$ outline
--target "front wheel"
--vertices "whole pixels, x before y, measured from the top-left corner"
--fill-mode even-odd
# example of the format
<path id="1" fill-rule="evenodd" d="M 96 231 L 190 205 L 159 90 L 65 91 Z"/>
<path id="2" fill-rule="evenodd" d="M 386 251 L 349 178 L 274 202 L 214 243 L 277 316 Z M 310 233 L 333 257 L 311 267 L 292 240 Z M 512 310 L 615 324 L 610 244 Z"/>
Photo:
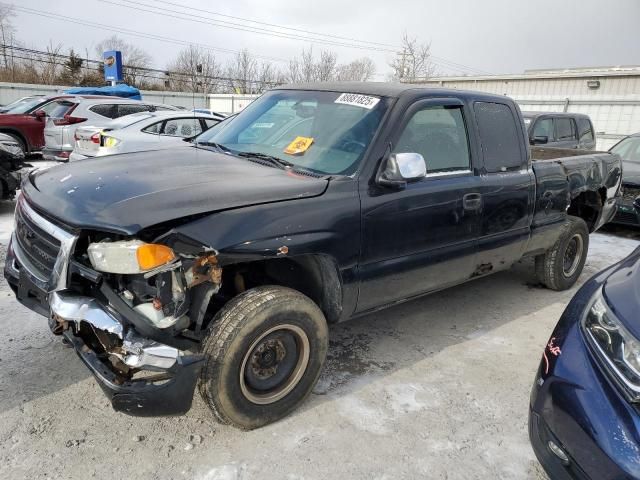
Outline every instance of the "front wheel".
<path id="1" fill-rule="evenodd" d="M 298 291 L 278 286 L 264 286 L 249 290 L 233 299 L 218 312 L 213 325 L 204 342 L 205 363 L 199 382 L 199 391 L 219 422 L 247 430 L 253 429 L 275 421 L 285 416 L 297 407 L 310 393 L 318 378 L 325 359 L 328 345 L 328 329 L 324 315 L 315 303 Z"/>
<path id="2" fill-rule="evenodd" d="M 576 282 L 583 270 L 588 252 L 589 240 L 589 233 L 587 225 L 584 220 L 578 217 L 568 216 L 560 236 L 552 248 L 545 253 L 535 258 L 536 273 L 539 280 L 548 288 L 559 291 L 571 288 Z"/>

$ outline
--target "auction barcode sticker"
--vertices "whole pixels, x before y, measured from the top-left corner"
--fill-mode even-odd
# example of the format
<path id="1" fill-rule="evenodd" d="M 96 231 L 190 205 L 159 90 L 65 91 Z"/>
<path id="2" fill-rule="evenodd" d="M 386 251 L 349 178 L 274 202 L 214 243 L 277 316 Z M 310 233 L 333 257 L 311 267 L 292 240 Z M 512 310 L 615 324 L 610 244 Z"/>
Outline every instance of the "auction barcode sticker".
<path id="1" fill-rule="evenodd" d="M 350 93 L 342 93 L 335 101 L 334 103 L 344 104 L 349 105 L 356 106 L 368 109 L 374 108 L 380 100 L 380 98 L 365 95 Z"/>

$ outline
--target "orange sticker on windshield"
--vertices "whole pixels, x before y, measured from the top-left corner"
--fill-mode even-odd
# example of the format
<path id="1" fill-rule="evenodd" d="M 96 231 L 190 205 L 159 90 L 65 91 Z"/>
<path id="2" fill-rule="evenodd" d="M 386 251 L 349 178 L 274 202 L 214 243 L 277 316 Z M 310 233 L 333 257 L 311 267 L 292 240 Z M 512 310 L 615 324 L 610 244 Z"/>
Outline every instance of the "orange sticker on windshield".
<path id="1" fill-rule="evenodd" d="M 287 146 L 284 152 L 290 155 L 301 155 L 305 153 L 313 143 L 314 139 L 310 137 L 304 137 L 298 136 Z"/>

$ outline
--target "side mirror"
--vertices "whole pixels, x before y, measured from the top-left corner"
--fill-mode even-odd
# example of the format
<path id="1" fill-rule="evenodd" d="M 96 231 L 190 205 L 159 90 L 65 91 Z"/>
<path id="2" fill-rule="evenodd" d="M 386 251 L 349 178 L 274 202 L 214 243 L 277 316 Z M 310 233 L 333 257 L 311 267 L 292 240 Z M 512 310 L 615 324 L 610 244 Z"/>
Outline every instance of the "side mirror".
<path id="1" fill-rule="evenodd" d="M 398 153 L 391 154 L 383 164 L 377 178 L 377 182 L 381 185 L 397 188 L 404 188 L 407 183 L 418 181 L 425 177 L 427 173 L 426 163 L 422 155 L 418 153 Z"/>
<path id="2" fill-rule="evenodd" d="M 548 136 L 536 136 L 534 137 L 533 138 L 533 144 L 536 145 L 543 144 L 547 144 L 549 139 L 548 140 Z"/>
<path id="3" fill-rule="evenodd" d="M 37 110 L 34 114 L 35 117 L 40 120 L 44 120 L 45 119 L 47 115 L 45 111 L 41 110 Z"/>

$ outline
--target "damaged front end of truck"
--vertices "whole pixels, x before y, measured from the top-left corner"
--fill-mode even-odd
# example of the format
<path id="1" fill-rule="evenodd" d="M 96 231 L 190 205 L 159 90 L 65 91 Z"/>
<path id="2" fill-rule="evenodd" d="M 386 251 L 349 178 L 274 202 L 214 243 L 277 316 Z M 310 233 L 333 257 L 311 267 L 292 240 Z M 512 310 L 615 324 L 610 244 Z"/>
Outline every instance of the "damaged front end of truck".
<path id="1" fill-rule="evenodd" d="M 23 304 L 49 318 L 49 326 L 54 334 L 64 336 L 93 374 L 116 410 L 143 416 L 182 414 L 189 410 L 203 358 L 199 351 L 199 344 L 204 330 L 211 317 L 209 310 L 212 297 L 221 289 L 222 269 L 218 263 L 217 252 L 212 248 L 179 242 L 181 249 L 170 247 L 171 238 L 141 240 L 105 233 L 80 231 L 73 233 L 61 228 L 36 212 L 22 196 L 18 200 L 15 216 L 15 228 L 5 265 L 5 276 L 17 297 Z"/>

